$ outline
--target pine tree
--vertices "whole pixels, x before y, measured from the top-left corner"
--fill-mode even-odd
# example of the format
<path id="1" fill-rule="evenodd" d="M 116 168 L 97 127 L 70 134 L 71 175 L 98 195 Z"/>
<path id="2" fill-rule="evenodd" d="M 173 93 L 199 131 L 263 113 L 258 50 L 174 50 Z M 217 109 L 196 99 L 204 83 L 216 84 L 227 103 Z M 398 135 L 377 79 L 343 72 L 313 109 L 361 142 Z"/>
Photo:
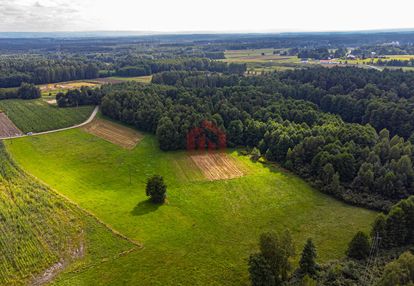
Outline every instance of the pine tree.
<path id="1" fill-rule="evenodd" d="M 386 237 L 386 218 L 384 214 L 382 213 L 380 213 L 376 218 L 372 226 L 371 235 L 372 238 L 374 238 L 378 235 L 380 238 L 379 246 L 382 247 L 385 245 Z"/>
<path id="2" fill-rule="evenodd" d="M 315 247 L 311 238 L 308 238 L 303 250 L 302 253 L 300 261 L 300 269 L 303 275 L 304 274 L 308 274 L 312 276 L 316 274 L 317 266 L 315 260 L 317 256 L 316 248 Z"/>
<path id="3" fill-rule="evenodd" d="M 252 284 L 252 286 L 274 286 L 275 284 L 275 278 L 271 270 L 270 266 L 262 254 L 258 253 L 256 254 L 252 254 L 249 259 L 249 271 L 250 277 Z"/>
<path id="4" fill-rule="evenodd" d="M 405 219 L 405 215 L 403 211 L 400 207 L 393 207 L 387 217 L 386 222 L 386 242 L 388 247 L 392 247 L 401 246 L 405 244 L 406 239 L 407 235 L 407 231 Z"/>
<path id="5" fill-rule="evenodd" d="M 353 238 L 349 244 L 347 252 L 348 257 L 350 257 L 356 259 L 363 259 L 367 258 L 370 252 L 370 244 L 368 236 L 363 232 L 359 231 Z"/>

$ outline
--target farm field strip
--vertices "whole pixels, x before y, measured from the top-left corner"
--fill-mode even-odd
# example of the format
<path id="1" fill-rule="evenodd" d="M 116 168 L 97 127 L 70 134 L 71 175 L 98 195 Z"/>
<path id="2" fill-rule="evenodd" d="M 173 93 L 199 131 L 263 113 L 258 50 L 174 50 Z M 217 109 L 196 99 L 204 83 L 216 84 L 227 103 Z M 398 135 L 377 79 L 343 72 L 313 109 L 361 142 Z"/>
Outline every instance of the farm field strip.
<path id="1" fill-rule="evenodd" d="M 0 138 L 14 136 L 19 136 L 23 134 L 16 126 L 7 116 L 7 115 L 1 112 L 0 113 Z"/>
<path id="2" fill-rule="evenodd" d="M 124 126 L 107 120 L 101 119 L 96 119 L 84 126 L 83 129 L 87 132 L 119 146 L 123 147 L 127 149 L 133 149 L 137 144 L 143 137 L 143 135 L 137 131 L 133 129 Z"/>
<path id="3" fill-rule="evenodd" d="M 126 77 L 114 76 L 102 78 L 93 79 L 93 81 L 102 84 L 115 84 L 124 82 L 129 81 L 134 81 L 144 83 L 150 83 L 152 78 L 152 75 L 151 75 L 146 76 Z"/>
<path id="4" fill-rule="evenodd" d="M 230 179 L 240 177 L 244 175 L 242 171 L 238 168 L 234 159 L 229 156 L 225 153 L 203 153 L 205 154 L 190 155 L 190 157 L 208 180 L 213 180 Z"/>

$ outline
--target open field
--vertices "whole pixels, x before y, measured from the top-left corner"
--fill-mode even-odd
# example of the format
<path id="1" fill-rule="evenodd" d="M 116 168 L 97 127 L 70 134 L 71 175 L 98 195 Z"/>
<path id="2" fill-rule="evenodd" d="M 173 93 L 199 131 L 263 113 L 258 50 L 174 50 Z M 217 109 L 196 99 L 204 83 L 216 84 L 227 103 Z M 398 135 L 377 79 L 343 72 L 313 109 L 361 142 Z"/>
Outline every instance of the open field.
<path id="1" fill-rule="evenodd" d="M 0 113 L 0 137 L 5 137 L 21 135 L 23 134 L 8 117 L 4 113 Z"/>
<path id="2" fill-rule="evenodd" d="M 45 99 L 24 100 L 18 99 L 0 100 L 0 108 L 21 131 L 25 133 L 30 132 L 39 132 L 68 127 L 84 122 L 91 114 L 94 108 L 93 106 L 85 106 L 66 108 L 59 108 L 55 105 L 49 104 Z"/>
<path id="3" fill-rule="evenodd" d="M 95 87 L 100 85 L 101 84 L 97 81 L 93 80 L 81 80 L 77 81 L 61 82 L 56 83 L 44 84 L 37 86 L 41 89 L 42 96 L 55 96 L 57 93 L 62 92 L 66 92 L 67 90 L 74 89 L 79 89 L 82 87 Z"/>
<path id="4" fill-rule="evenodd" d="M 86 131 L 112 143 L 128 149 L 134 148 L 139 141 L 143 138 L 142 134 L 135 130 L 113 122 L 103 119 L 96 119 L 82 128 Z"/>
<path id="5" fill-rule="evenodd" d="M 249 72 L 256 73 L 274 71 L 280 71 L 297 68 L 302 66 L 300 60 L 295 56 L 279 56 L 279 50 L 269 49 L 249 49 L 245 50 L 229 50 L 225 51 L 225 57 L 224 61 L 231 63 L 246 63 Z M 273 51 L 276 51 L 276 54 L 273 54 Z"/>
<path id="6" fill-rule="evenodd" d="M 143 243 L 144 248 L 121 256 L 113 261 L 95 264 L 80 271 L 66 270 L 55 281 L 54 285 L 120 285 L 133 284 L 139 281 L 140 285 L 249 285 L 247 269 L 247 259 L 250 253 L 256 250 L 258 237 L 264 231 L 272 230 L 280 231 L 288 227 L 292 233 L 298 253 L 308 237 L 312 237 L 318 249 L 318 262 L 343 257 L 348 242 L 357 230 L 367 230 L 375 217 L 374 212 L 346 205 L 316 191 L 298 177 L 273 165 L 254 163 L 247 157 L 239 155 L 237 151 L 228 150 L 227 154 L 246 175 L 230 180 L 207 180 L 186 151 L 169 152 L 160 151 L 155 136 L 146 135 L 133 150 L 127 150 L 78 129 L 67 131 L 35 137 L 28 137 L 10 140 L 5 143 L 12 156 L 23 168 L 78 204 L 121 233 L 134 240 Z M 146 178 L 154 174 L 163 175 L 168 187 L 168 202 L 161 206 L 150 204 L 145 195 Z M 93 250 L 96 254 L 107 249 L 104 245 Z"/>
<path id="7" fill-rule="evenodd" d="M 127 81 L 132 81 L 144 83 L 150 83 L 152 78 L 152 75 L 147 75 L 149 76 L 128 77 L 122 77 L 116 76 L 104 78 L 95 79 L 98 81 L 102 83 L 113 83 L 111 84 L 121 83 Z"/>
<path id="8" fill-rule="evenodd" d="M 392 60 L 401 60 L 401 61 L 405 60 L 409 60 L 414 58 L 414 55 L 388 55 L 383 58 L 376 58 L 356 59 L 333 59 L 326 62 L 333 62 L 343 64 L 347 63 L 349 65 L 366 65 L 366 64 L 370 65 L 374 65 L 380 60 L 384 62 Z M 385 68 L 385 65 L 380 67 Z"/>
<path id="9" fill-rule="evenodd" d="M 190 155 L 190 157 L 208 180 L 213 180 L 230 179 L 240 177 L 244 175 L 243 171 L 241 171 L 237 164 L 236 160 L 225 153 L 219 152 L 212 153 L 206 153 L 196 154 Z"/>
<path id="10" fill-rule="evenodd" d="M 43 185 L 24 173 L 12 162 L 1 143 L 0 148 L 0 161 L 2 166 L 0 176 L 0 234 L 0 285 L 40 285 L 55 277 L 64 268 L 81 270 L 82 268 L 89 267 L 105 258 L 109 261 L 126 250 L 137 249 L 135 245 L 117 236 L 72 204 L 68 202 Z"/>

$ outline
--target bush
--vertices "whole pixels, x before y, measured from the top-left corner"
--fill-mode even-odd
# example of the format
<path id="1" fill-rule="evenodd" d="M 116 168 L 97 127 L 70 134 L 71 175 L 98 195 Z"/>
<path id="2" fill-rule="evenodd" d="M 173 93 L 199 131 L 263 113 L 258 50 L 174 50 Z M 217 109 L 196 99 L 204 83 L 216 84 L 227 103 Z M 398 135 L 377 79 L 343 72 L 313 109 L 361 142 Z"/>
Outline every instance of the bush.
<path id="1" fill-rule="evenodd" d="M 405 252 L 396 260 L 386 265 L 383 275 L 381 279 L 377 285 L 379 286 L 398 285 L 413 285 L 414 281 L 414 255 L 409 252 Z"/>
<path id="2" fill-rule="evenodd" d="M 254 147 L 251 152 L 251 159 L 255 162 L 259 160 L 261 156 L 260 152 L 258 148 Z"/>
<path id="3" fill-rule="evenodd" d="M 155 175 L 148 179 L 146 187 L 146 195 L 150 197 L 151 201 L 154 203 L 160 204 L 164 203 L 166 196 L 166 190 L 167 188 L 164 182 L 163 177 L 158 175 Z"/>

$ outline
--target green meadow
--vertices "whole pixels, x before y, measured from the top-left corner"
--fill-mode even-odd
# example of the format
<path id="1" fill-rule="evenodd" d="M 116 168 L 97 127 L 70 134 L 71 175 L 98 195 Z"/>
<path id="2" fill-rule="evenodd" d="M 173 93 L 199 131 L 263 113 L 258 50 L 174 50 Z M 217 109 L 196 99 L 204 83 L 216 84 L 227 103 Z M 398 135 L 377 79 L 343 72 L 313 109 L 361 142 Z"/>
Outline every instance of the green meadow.
<path id="1" fill-rule="evenodd" d="M 295 56 L 282 56 L 278 54 L 279 52 L 284 51 L 279 49 L 249 49 L 245 50 L 229 50 L 225 51 L 225 59 L 222 60 L 229 63 L 246 63 L 248 71 L 252 73 L 279 71 L 289 70 L 297 68 L 303 67 L 300 60 Z M 273 54 L 274 50 L 276 53 Z"/>
<path id="2" fill-rule="evenodd" d="M 116 76 L 105 78 L 106 79 L 110 81 L 110 80 L 123 81 L 133 81 L 143 83 L 150 83 L 152 78 L 152 75 L 147 75 L 149 76 L 145 76 L 129 77 L 124 77 Z"/>
<path id="3" fill-rule="evenodd" d="M 116 248 L 97 232 L 85 247 L 89 250 L 87 257 L 67 268 L 53 283 L 57 285 L 201 285 L 249 285 L 247 259 L 251 253 L 257 250 L 258 236 L 266 230 L 282 231 L 287 228 L 291 231 L 299 254 L 307 238 L 312 237 L 318 249 L 318 261 L 322 262 L 343 257 L 348 243 L 358 230 L 368 230 L 377 213 L 345 204 L 315 190 L 300 178 L 274 165 L 253 162 L 246 156 L 240 155 L 236 149 L 227 151 L 247 174 L 242 177 L 229 180 L 207 181 L 194 165 L 185 151 L 165 152 L 159 150 L 156 138 L 149 134 L 132 150 L 126 150 L 78 129 L 33 137 L 27 137 L 6 141 L 6 146 L 12 157 L 22 168 L 123 235 L 142 244 L 142 249 L 124 253 L 113 259 L 102 258 L 101 251 Z M 145 185 L 147 178 L 154 174 L 162 175 L 168 187 L 168 196 L 166 204 L 159 206 L 149 203 L 145 194 Z"/>

